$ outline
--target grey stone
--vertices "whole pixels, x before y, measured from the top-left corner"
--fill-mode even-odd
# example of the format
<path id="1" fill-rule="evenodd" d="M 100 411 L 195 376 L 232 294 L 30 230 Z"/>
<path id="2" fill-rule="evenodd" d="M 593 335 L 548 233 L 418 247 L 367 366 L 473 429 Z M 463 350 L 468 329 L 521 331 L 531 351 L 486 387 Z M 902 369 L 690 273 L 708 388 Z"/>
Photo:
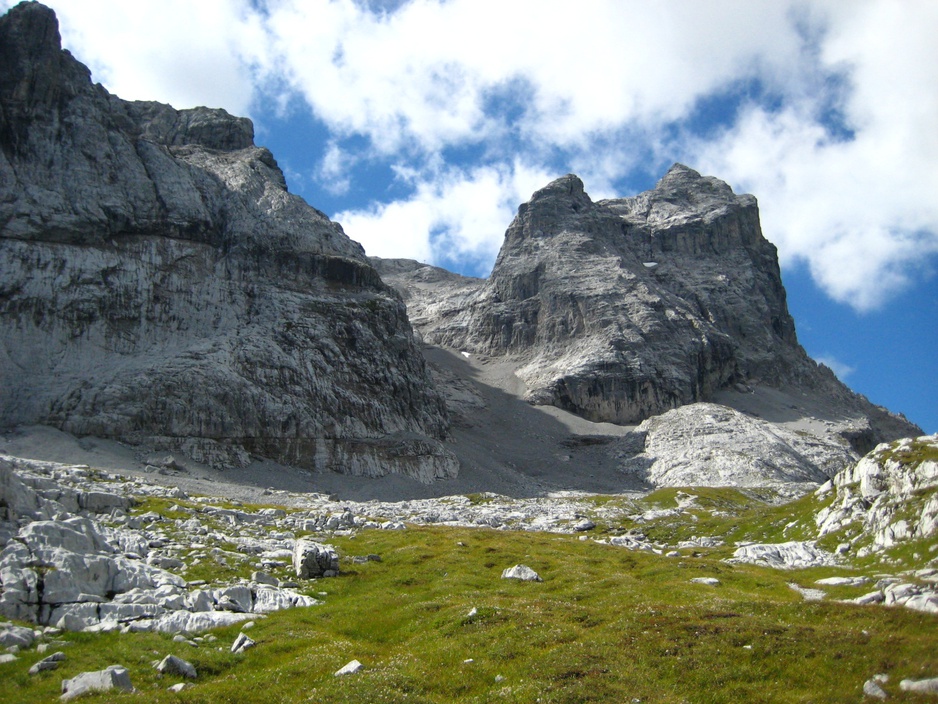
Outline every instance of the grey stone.
<path id="1" fill-rule="evenodd" d="M 261 571 L 254 571 L 251 576 L 251 580 L 260 584 L 270 585 L 275 587 L 279 586 L 279 579 Z"/>
<path id="2" fill-rule="evenodd" d="M 239 585 L 213 591 L 213 595 L 215 598 L 217 610 L 232 611 L 240 613 L 247 613 L 253 611 L 253 594 L 250 587 Z"/>
<path id="3" fill-rule="evenodd" d="M 103 670 L 99 671 L 81 673 L 74 678 L 63 680 L 61 689 L 62 693 L 61 701 L 69 701 L 87 693 L 108 691 L 115 688 L 125 691 L 132 691 L 133 688 L 128 671 L 125 667 L 118 665 L 113 665 Z"/>
<path id="4" fill-rule="evenodd" d="M 256 645 L 255 641 L 242 632 L 236 638 L 231 647 L 230 652 L 235 653 L 241 653 L 250 648 Z"/>
<path id="5" fill-rule="evenodd" d="M 881 699 L 888 699 L 888 694 L 875 679 L 870 679 L 865 682 L 863 686 L 863 692 L 865 696 Z"/>
<path id="6" fill-rule="evenodd" d="M 293 556 L 293 565 L 296 576 L 302 579 L 308 579 L 323 576 L 333 576 L 339 573 L 339 556 L 333 547 L 305 538 L 296 541 Z"/>
<path id="7" fill-rule="evenodd" d="M 155 667 L 161 674 L 174 675 L 191 679 L 197 679 L 197 672 L 195 667 L 190 663 L 176 656 L 169 654 Z"/>
<path id="8" fill-rule="evenodd" d="M 535 581 L 539 582 L 543 581 L 542 579 L 534 570 L 527 566 L 522 564 L 518 564 L 510 568 L 505 569 L 502 574 L 502 579 L 515 579 L 523 581 Z"/>
<path id="9" fill-rule="evenodd" d="M 689 581 L 692 583 L 702 584 L 710 586 L 716 586 L 720 584 L 720 580 L 716 578 L 710 577 L 696 577 L 698 578 L 693 578 Z"/>
<path id="10" fill-rule="evenodd" d="M 0 623 L 0 648 L 6 649 L 14 646 L 23 649 L 29 648 L 33 643 L 35 639 L 35 634 L 33 629 L 8 623 Z"/>
<path id="11" fill-rule="evenodd" d="M 65 660 L 65 656 L 64 652 L 59 651 L 35 663 L 29 670 L 29 674 L 34 675 L 40 672 L 54 670 L 58 668 L 60 663 Z"/>

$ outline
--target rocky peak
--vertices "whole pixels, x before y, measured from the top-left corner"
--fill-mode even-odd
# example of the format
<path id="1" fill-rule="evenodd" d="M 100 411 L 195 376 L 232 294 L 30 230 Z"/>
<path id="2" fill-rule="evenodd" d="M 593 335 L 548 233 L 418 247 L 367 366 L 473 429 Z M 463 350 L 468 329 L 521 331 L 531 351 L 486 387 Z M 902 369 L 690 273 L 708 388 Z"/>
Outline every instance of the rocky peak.
<path id="1" fill-rule="evenodd" d="M 255 146 L 253 124 L 249 118 L 233 116 L 223 109 L 214 109 L 203 107 L 177 111 L 163 104 L 152 102 L 135 102 L 127 104 L 137 122 L 142 127 L 141 138 L 170 147 L 193 145 L 220 151 L 235 151 Z"/>
<path id="2" fill-rule="evenodd" d="M 55 106 L 72 95 L 90 75 L 87 69 L 62 51 L 57 18 L 52 10 L 36 2 L 23 2 L 11 9 L 0 23 L 0 63 L 3 67 L 0 77 L 0 90 L 8 98 L 0 115 L 0 147 L 7 152 L 17 149 L 23 140 L 26 129 L 25 120 L 49 120 L 55 113 Z"/>
<path id="3" fill-rule="evenodd" d="M 763 237 L 755 197 L 735 194 L 728 184 L 676 163 L 653 189 L 632 197 L 592 202 L 578 177 L 568 174 L 536 192 L 511 223 L 489 280 L 453 282 L 437 275 L 438 289 L 431 293 L 425 282 L 418 290 L 412 276 L 402 270 L 389 276 L 393 285 L 406 292 L 411 314 L 425 340 L 444 347 L 495 357 L 515 365 L 515 374 L 525 385 L 525 398 L 531 403 L 557 406 L 590 420 L 629 424 L 736 389 L 793 388 L 812 397 L 823 397 L 837 422 L 834 443 L 846 440 L 862 451 L 872 437 L 885 438 L 916 431 L 914 427 L 871 406 L 807 357 L 800 345 L 788 310 L 775 247 Z"/>

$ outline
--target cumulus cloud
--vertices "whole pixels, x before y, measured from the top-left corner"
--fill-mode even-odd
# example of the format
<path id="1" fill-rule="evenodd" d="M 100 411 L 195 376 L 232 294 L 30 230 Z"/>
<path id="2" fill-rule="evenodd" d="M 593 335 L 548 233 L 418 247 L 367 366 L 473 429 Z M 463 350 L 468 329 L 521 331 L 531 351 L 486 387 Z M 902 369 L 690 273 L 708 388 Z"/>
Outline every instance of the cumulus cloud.
<path id="1" fill-rule="evenodd" d="M 841 16 L 832 16 L 821 50 L 823 66 L 843 72 L 850 87 L 837 94 L 846 136 L 826 125 L 822 93 L 775 112 L 757 104 L 743 111 L 737 122 L 718 139 L 693 145 L 688 150 L 701 167 L 759 196 L 765 234 L 778 246 L 783 264 L 805 260 L 815 280 L 835 299 L 863 311 L 879 307 L 893 295 L 928 273 L 928 258 L 938 253 L 938 169 L 938 52 L 932 39 L 938 26 L 938 5 L 855 3 Z"/>
<path id="2" fill-rule="evenodd" d="M 367 134 L 379 149 L 393 151 L 409 145 L 432 150 L 447 144 L 493 138 L 508 129 L 528 140 L 548 140 L 553 144 L 585 144 L 591 133 L 617 128 L 628 121 L 655 124 L 682 117 L 699 97 L 746 76 L 759 75 L 775 84 L 791 81 L 792 67 L 799 65 L 800 34 L 786 3 L 717 3 L 670 5 L 593 0 L 574 9 L 562 0 L 519 0 L 509 3 L 486 0 L 414 1 L 391 13 L 374 13 L 359 4 L 326 0 L 282 0 L 269 7 L 268 25 L 283 73 L 319 116 L 339 130 Z M 508 101 L 515 92 L 521 97 L 510 117 L 489 111 L 493 95 Z"/>
<path id="3" fill-rule="evenodd" d="M 348 235 L 362 244 L 369 255 L 385 257 L 406 257 L 437 264 L 459 264 L 465 270 L 486 274 L 501 245 L 506 227 L 515 214 L 518 204 L 527 200 L 532 192 L 547 183 L 553 177 L 542 169 L 517 162 L 509 166 L 482 166 L 468 170 L 445 168 L 428 178 L 404 169 L 408 177 L 417 179 L 412 196 L 405 200 L 374 204 L 367 208 L 342 212 L 336 215 Z"/>

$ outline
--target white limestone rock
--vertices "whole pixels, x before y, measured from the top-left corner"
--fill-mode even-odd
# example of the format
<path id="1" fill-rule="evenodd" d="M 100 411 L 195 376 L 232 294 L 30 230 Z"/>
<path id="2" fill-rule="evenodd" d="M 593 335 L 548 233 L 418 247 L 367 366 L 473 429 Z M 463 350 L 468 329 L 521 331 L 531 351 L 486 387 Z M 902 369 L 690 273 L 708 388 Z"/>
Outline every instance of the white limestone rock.
<path id="1" fill-rule="evenodd" d="M 302 579 L 309 579 L 319 577 L 335 577 L 339 571 L 339 556 L 332 546 L 323 544 L 307 538 L 303 538 L 296 541 L 293 554 L 293 565 L 296 576 Z"/>
<path id="2" fill-rule="evenodd" d="M 644 421 L 631 436 L 615 444 L 632 447 L 638 440 L 641 449 L 638 453 L 623 451 L 622 470 L 653 486 L 759 486 L 797 482 L 822 482 L 856 461 L 857 456 L 841 442 L 814 436 L 805 436 L 721 405 L 710 403 L 694 403 L 662 414 Z"/>
<path id="3" fill-rule="evenodd" d="M 250 613 L 238 613 L 227 611 L 193 612 L 181 611 L 174 611 L 165 614 L 154 620 L 148 629 L 163 633 L 182 634 L 198 633 L 220 627 L 232 625 L 258 616 Z"/>
<path id="4" fill-rule="evenodd" d="M 870 679 L 865 682 L 863 688 L 863 694 L 866 696 L 884 700 L 888 698 L 888 694 L 882 687 L 878 681 L 874 679 Z"/>
<path id="5" fill-rule="evenodd" d="M 364 669 L 363 664 L 357 660 L 352 660 L 333 674 L 337 677 L 357 673 Z"/>
<path id="6" fill-rule="evenodd" d="M 256 645 L 256 642 L 242 632 L 237 637 L 230 648 L 230 652 L 237 654 L 242 653 L 246 650 Z"/>
<path id="7" fill-rule="evenodd" d="M 852 526 L 860 529 L 862 536 L 873 539 L 867 550 L 877 552 L 909 540 L 927 538 L 938 533 L 938 434 L 880 444 L 857 463 L 836 475 L 829 490 L 818 495 L 826 497 L 829 504 L 815 515 L 819 535 L 824 535 Z"/>
<path id="8" fill-rule="evenodd" d="M 900 690 L 922 694 L 927 694 L 938 695 L 938 678 L 928 678 L 919 680 L 903 679 L 900 683 Z"/>
<path id="9" fill-rule="evenodd" d="M 521 563 L 510 568 L 506 568 L 501 575 L 501 579 L 514 579 L 524 581 L 531 581 L 540 582 L 544 580 L 531 568 Z"/>
<path id="10" fill-rule="evenodd" d="M 778 569 L 796 569 L 823 566 L 833 566 L 838 564 L 837 557 L 817 547 L 811 542 L 790 541 L 785 543 L 771 544 L 755 544 L 745 545 L 737 548 L 729 562 L 760 564 Z"/>
<path id="11" fill-rule="evenodd" d="M 134 691 L 127 668 L 119 665 L 113 665 L 100 671 L 82 673 L 73 678 L 63 680 L 61 688 L 62 693 L 60 701 L 70 701 L 90 692 L 103 692 L 118 689 L 125 691 Z"/>

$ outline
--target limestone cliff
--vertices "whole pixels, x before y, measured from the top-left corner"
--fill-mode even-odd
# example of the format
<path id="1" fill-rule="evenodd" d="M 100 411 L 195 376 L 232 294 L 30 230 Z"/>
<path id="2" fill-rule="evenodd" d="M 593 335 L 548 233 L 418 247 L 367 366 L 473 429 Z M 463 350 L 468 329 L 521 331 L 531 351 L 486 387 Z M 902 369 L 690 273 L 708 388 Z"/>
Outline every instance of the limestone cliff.
<path id="1" fill-rule="evenodd" d="M 334 222 L 290 193 L 270 151 L 254 145 L 251 121 L 206 108 L 179 111 L 162 104 L 122 101 L 91 81 L 88 69 L 62 49 L 54 12 L 37 3 L 21 3 L 0 20 L 0 334 L 0 425 L 48 423 L 72 433 L 182 449 L 192 457 L 218 465 L 246 462 L 250 453 L 301 466 L 368 475 L 403 473 L 425 480 L 455 475 L 458 462 L 440 443 L 449 427 L 444 404 L 432 385 L 399 296 L 384 284 L 361 250 Z"/>

